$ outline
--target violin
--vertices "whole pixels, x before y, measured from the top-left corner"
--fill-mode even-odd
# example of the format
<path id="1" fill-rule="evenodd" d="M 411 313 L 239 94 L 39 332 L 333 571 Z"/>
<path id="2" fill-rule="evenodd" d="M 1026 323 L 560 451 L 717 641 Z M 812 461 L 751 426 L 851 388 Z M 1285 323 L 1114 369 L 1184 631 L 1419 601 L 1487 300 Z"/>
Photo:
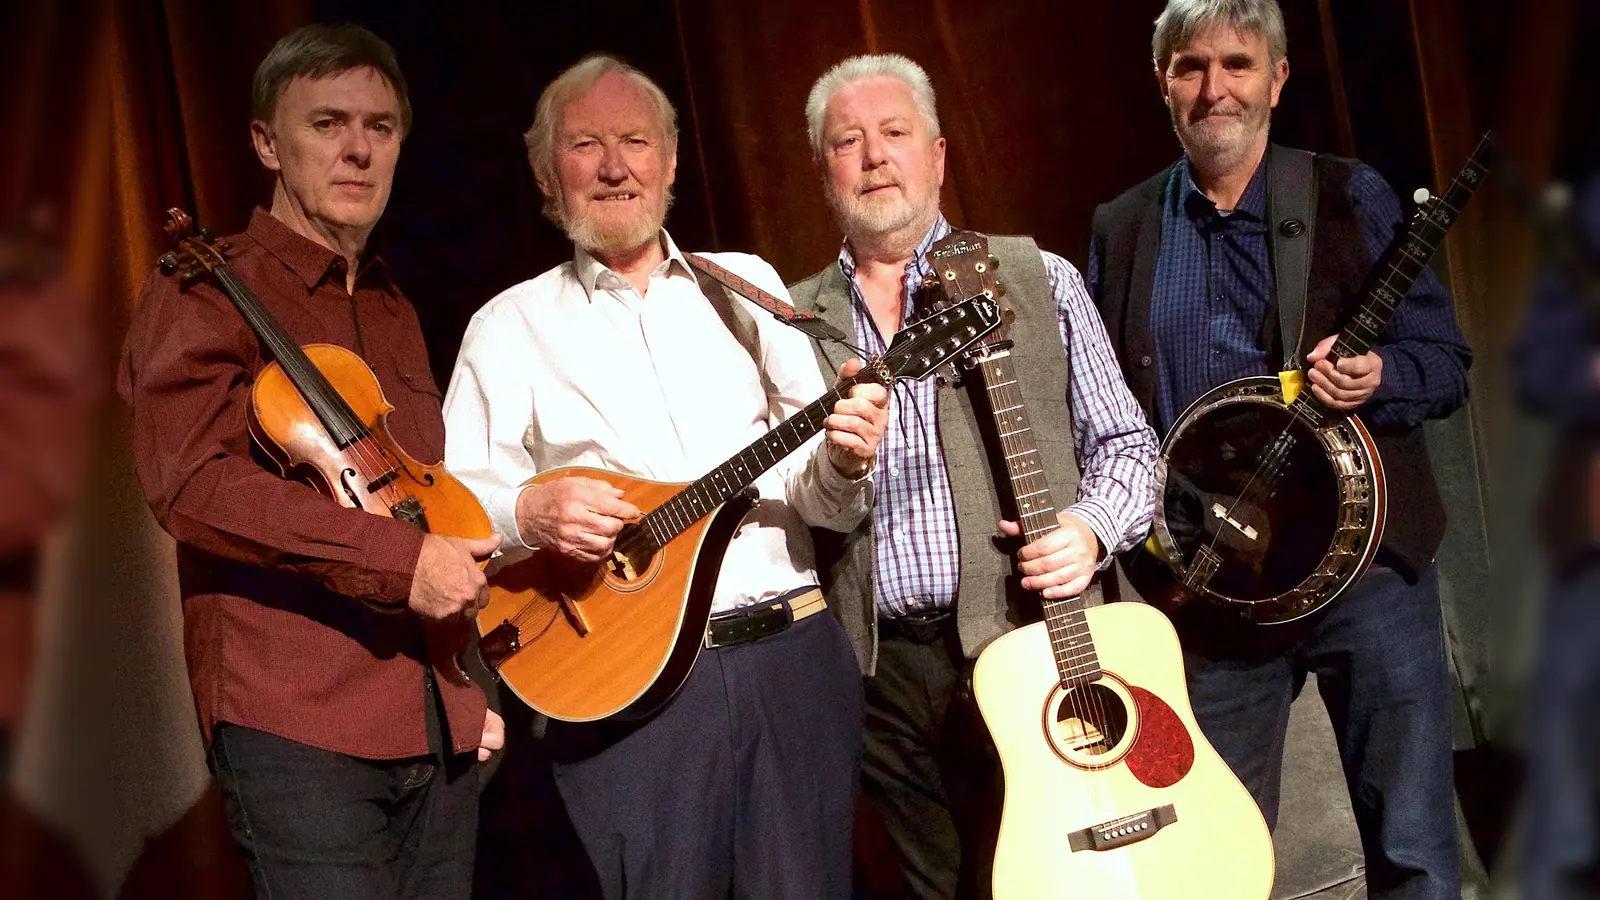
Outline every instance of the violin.
<path id="1" fill-rule="evenodd" d="M 472 539 L 488 537 L 495 529 L 475 495 L 440 464 L 424 464 L 404 451 L 389 433 L 385 417 L 393 410 L 371 368 L 358 354 L 332 344 L 297 345 L 255 294 L 236 275 L 226 261 L 227 243 L 213 240 L 180 209 L 168 209 L 164 230 L 173 248 L 158 260 L 163 275 L 178 275 L 185 286 L 209 275 L 237 308 L 272 359 L 253 383 L 247 417 L 250 436 L 285 476 L 301 479 L 340 505 L 407 522 L 423 532 Z M 429 661 L 439 675 L 461 686 L 469 680 L 459 660 L 474 631 L 470 618 L 425 624 Z"/>

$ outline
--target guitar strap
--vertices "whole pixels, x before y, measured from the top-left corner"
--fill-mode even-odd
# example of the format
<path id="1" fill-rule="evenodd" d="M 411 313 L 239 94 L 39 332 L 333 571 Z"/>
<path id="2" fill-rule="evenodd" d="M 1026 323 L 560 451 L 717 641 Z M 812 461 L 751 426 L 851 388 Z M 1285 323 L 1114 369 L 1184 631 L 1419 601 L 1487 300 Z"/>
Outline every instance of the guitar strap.
<path id="1" fill-rule="evenodd" d="M 1267 208 L 1269 246 L 1271 250 L 1274 290 L 1284 372 L 1298 372 L 1304 367 L 1303 348 L 1306 302 L 1314 237 L 1316 190 L 1313 166 L 1315 155 L 1310 152 L 1269 144 Z"/>
<path id="2" fill-rule="evenodd" d="M 796 328 L 817 340 L 823 340 L 844 342 L 848 337 L 827 322 L 815 316 L 798 310 L 754 284 L 719 265 L 697 254 L 684 254 L 692 267 L 709 276 L 724 288 L 733 290 L 770 314 L 779 321 Z M 708 297 L 713 296 L 706 289 L 704 280 L 697 277 Z M 714 305 L 719 301 L 713 300 Z"/>
<path id="3" fill-rule="evenodd" d="M 775 387 L 763 366 L 757 326 L 749 312 L 733 300 L 725 286 L 718 279 L 694 272 L 695 279 L 702 292 L 728 329 L 749 354 L 761 379 L 764 392 L 769 398 L 775 393 Z"/>

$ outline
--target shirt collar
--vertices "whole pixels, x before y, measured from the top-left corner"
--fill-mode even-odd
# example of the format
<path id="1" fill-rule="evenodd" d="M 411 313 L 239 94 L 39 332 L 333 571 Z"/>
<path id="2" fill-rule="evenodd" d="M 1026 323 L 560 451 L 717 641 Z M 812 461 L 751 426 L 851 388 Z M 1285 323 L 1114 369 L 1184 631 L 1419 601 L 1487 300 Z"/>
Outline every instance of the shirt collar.
<path id="1" fill-rule="evenodd" d="M 1192 218 L 1206 218 L 1219 215 L 1215 203 L 1200 190 L 1194 182 L 1186 153 L 1181 162 L 1177 196 Z M 1266 221 L 1265 153 L 1237 206 L 1230 215 L 1242 215 L 1261 222 Z"/>
<path id="2" fill-rule="evenodd" d="M 246 232 L 248 236 L 297 275 L 309 291 L 314 289 L 333 273 L 337 273 L 337 282 L 343 286 L 345 259 L 332 250 L 296 232 L 259 205 L 254 210 Z M 362 260 L 357 280 L 369 273 L 377 273 L 388 279 L 388 270 L 381 257 L 370 253 Z"/>
<path id="3" fill-rule="evenodd" d="M 573 265 L 575 274 L 588 297 L 592 299 L 596 286 L 609 287 L 626 284 L 626 280 L 600 262 L 590 253 L 575 246 Z M 658 234 L 665 248 L 665 260 L 650 274 L 666 276 L 671 275 L 675 267 L 683 274 L 694 277 L 686 258 L 664 227 Z M 615 283 L 607 284 L 601 281 L 615 279 Z"/>
<path id="4" fill-rule="evenodd" d="M 932 271 L 926 260 L 927 254 L 933 244 L 954 230 L 940 211 L 936 215 L 935 221 L 917 247 L 907 268 L 907 275 L 915 268 L 921 275 Z M 856 264 L 851 251 L 848 240 L 842 243 L 838 262 L 845 279 L 853 281 L 856 271 Z"/>

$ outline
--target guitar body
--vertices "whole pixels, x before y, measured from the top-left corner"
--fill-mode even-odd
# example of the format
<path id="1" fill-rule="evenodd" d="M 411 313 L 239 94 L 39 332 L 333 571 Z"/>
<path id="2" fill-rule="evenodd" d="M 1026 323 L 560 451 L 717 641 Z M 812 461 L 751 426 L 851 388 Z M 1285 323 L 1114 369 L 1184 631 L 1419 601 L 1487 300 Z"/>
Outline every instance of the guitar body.
<path id="1" fill-rule="evenodd" d="M 612 717 L 639 718 L 655 710 L 678 690 L 688 675 L 702 646 L 722 557 L 752 502 L 739 494 L 697 520 L 651 555 L 629 560 L 616 553 L 605 563 L 584 566 L 552 552 L 540 552 L 490 574 L 490 603 L 477 614 L 485 661 L 525 704 L 554 719 L 582 722 Z M 624 499 L 647 514 L 686 488 L 684 484 L 652 481 L 587 467 L 565 467 L 538 474 L 528 484 L 540 484 L 571 476 L 603 480 L 624 491 Z"/>
<path id="2" fill-rule="evenodd" d="M 1331 602 L 1366 571 L 1381 542 L 1387 501 L 1383 469 L 1375 442 L 1359 418 L 1339 415 L 1314 426 L 1284 403 L 1280 381 L 1274 377 L 1253 377 L 1222 384 L 1197 400 L 1178 420 L 1163 443 L 1156 472 L 1158 502 L 1153 532 L 1166 566 L 1149 556 L 1129 568 L 1130 580 L 1147 601 L 1169 608 L 1196 594 L 1236 612 L 1248 621 L 1271 624 L 1298 620 Z M 1196 569 L 1206 572 L 1203 581 L 1188 577 Z"/>
<path id="3" fill-rule="evenodd" d="M 1200 732 L 1190 708 L 1178 638 L 1162 613 L 1142 603 L 1114 603 L 1085 610 L 1102 675 L 1064 693 L 1045 622 L 1023 627 L 997 639 L 981 653 L 974 670 L 974 695 L 999 752 L 1005 776 L 1004 808 L 994 863 L 993 890 L 996 900 L 1081 897 L 1243 900 L 1266 900 L 1275 877 L 1272 840 L 1254 800 Z"/>

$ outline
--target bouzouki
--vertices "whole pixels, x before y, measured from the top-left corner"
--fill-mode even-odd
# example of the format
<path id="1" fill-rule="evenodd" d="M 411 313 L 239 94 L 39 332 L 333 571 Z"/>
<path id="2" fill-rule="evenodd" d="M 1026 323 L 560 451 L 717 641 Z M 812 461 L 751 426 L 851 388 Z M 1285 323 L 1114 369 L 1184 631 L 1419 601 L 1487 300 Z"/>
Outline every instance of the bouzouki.
<path id="1" fill-rule="evenodd" d="M 756 478 L 819 433 L 833 406 L 858 383 L 922 379 L 999 325 L 998 306 L 979 296 L 920 321 L 896 334 L 887 352 L 696 481 L 688 484 L 659 482 L 588 467 L 562 467 L 538 474 L 526 484 L 541 484 L 568 477 L 595 478 L 616 486 L 643 515 L 619 532 L 611 555 L 599 564 L 583 565 L 552 551 L 541 551 L 490 573 L 490 603 L 477 614 L 484 659 L 510 689 L 534 710 L 558 720 L 638 719 L 655 710 L 680 688 L 702 649 L 716 580 L 724 552 L 753 501 L 748 490 Z"/>
<path id="2" fill-rule="evenodd" d="M 190 217 L 180 209 L 170 209 L 164 229 L 174 248 L 159 259 L 161 271 L 187 285 L 209 274 L 246 321 L 272 359 L 255 378 L 246 417 L 251 437 L 286 477 L 302 479 L 338 504 L 406 522 L 424 532 L 479 540 L 493 534 L 492 522 L 475 496 L 439 464 L 425 464 L 409 456 L 390 436 L 385 419 L 391 410 L 369 365 L 353 352 L 333 344 L 298 345 L 226 261 L 227 243 L 211 240 L 206 232 L 195 233 Z M 469 681 L 458 656 L 471 640 L 471 624 L 464 619 L 425 624 L 429 661 L 438 675 L 458 685 Z"/>
<path id="3" fill-rule="evenodd" d="M 1169 609 L 1197 596 L 1255 623 L 1272 624 L 1298 620 L 1326 606 L 1366 572 L 1381 542 L 1388 504 L 1385 477 L 1375 442 L 1361 418 L 1328 408 L 1307 388 L 1287 400 L 1280 377 L 1262 376 L 1234 380 L 1213 388 L 1185 409 L 1163 442 L 1156 469 L 1157 501 L 1152 539 L 1158 554 L 1143 549 L 1131 555 L 1130 578 L 1145 599 Z M 1442 198 L 1418 191 L 1418 205 L 1407 227 L 1376 270 L 1369 289 L 1331 347 L 1329 361 L 1364 355 L 1378 342 L 1387 323 L 1487 172 L 1488 139 L 1486 135 Z"/>
<path id="4" fill-rule="evenodd" d="M 1274 872 L 1271 838 L 1254 800 L 1202 735 L 1190 708 L 1178 640 L 1162 612 L 1140 603 L 1117 603 L 1089 608 L 1081 597 L 1041 601 L 1044 621 L 1013 630 L 984 648 L 974 667 L 973 693 L 1001 758 L 1006 790 L 991 882 L 995 899 L 1108 897 L 1266 899 Z M 999 451 L 1024 541 L 1031 542 L 1059 527 L 1056 509 L 1035 442 L 1003 328 L 961 362 L 979 372 L 993 419 Z M 936 280 L 946 297 L 999 293 L 986 237 L 970 232 L 953 232 L 929 250 Z"/>

